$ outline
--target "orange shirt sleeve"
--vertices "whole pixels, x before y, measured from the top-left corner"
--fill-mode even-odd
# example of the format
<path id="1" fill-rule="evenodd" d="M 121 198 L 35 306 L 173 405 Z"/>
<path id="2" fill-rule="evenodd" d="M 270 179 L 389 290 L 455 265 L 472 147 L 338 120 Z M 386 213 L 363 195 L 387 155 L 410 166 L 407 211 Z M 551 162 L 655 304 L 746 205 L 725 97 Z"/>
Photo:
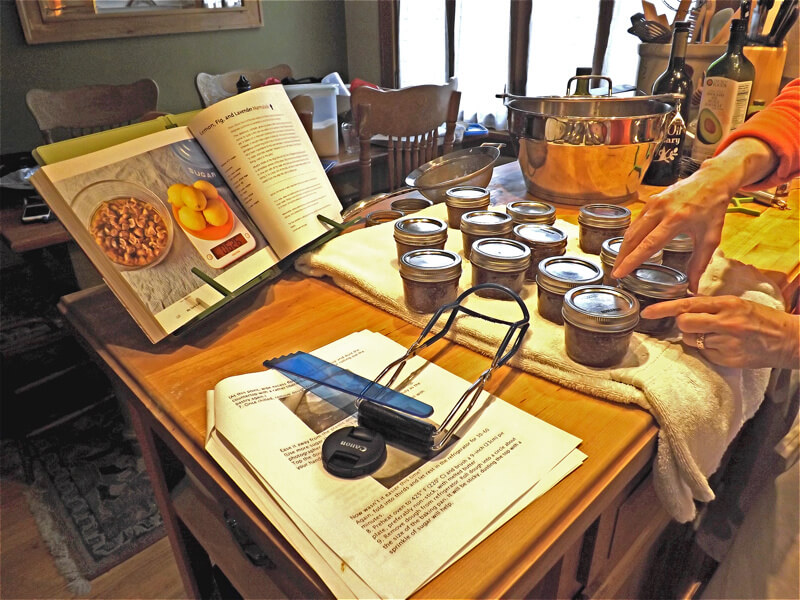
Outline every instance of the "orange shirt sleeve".
<path id="1" fill-rule="evenodd" d="M 795 79 L 786 85 L 777 97 L 764 109 L 753 116 L 726 137 L 717 149 L 715 155 L 719 154 L 735 140 L 746 137 L 754 137 L 768 144 L 780 159 L 777 168 L 765 178 L 746 187 L 746 190 L 762 189 L 778 185 L 796 177 L 800 176 L 800 79 Z"/>

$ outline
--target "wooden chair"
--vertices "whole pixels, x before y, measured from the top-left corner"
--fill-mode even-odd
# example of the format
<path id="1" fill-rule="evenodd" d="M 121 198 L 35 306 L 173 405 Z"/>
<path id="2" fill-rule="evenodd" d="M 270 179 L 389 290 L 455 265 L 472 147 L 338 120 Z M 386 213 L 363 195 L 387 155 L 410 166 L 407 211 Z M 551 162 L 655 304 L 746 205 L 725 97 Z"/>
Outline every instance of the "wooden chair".
<path id="1" fill-rule="evenodd" d="M 245 76 L 253 88 L 260 87 L 268 77 L 273 77 L 280 79 L 292 76 L 292 70 L 287 64 L 280 64 L 269 68 L 256 70 L 240 69 L 221 74 L 198 73 L 196 77 L 196 86 L 204 107 L 208 106 L 237 93 L 236 84 L 241 75 Z"/>
<path id="2" fill-rule="evenodd" d="M 352 91 L 351 105 L 360 145 L 359 163 L 361 176 L 360 195 L 362 199 L 372 194 L 372 165 L 370 147 L 373 136 L 382 135 L 387 137 L 388 186 L 390 191 L 402 186 L 407 175 L 417 167 L 439 156 L 438 129 L 442 123 L 446 123 L 446 131 L 441 153 L 447 153 L 453 150 L 455 126 L 459 111 L 460 93 L 450 85 L 422 85 L 393 90 L 379 90 L 367 87 L 359 87 Z"/>
<path id="3" fill-rule="evenodd" d="M 26 95 L 26 103 L 37 123 L 46 143 L 96 132 L 156 117 L 164 113 L 157 112 L 157 106 L 159 90 L 156 82 L 151 79 L 143 79 L 130 84 L 116 85 L 93 85 L 63 90 L 30 89 Z"/>

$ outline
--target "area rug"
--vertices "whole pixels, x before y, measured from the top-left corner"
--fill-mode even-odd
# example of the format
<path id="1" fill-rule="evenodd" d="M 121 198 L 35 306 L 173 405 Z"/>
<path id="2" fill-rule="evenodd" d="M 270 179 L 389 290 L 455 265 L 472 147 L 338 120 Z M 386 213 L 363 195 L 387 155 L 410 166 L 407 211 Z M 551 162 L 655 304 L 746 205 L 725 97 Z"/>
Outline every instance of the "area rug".
<path id="1" fill-rule="evenodd" d="M 139 552 L 165 535 L 163 523 L 135 436 L 123 417 L 117 400 L 113 397 L 51 427 L 27 437 L 21 443 L 22 459 L 34 479 L 28 500 L 40 531 L 52 554 L 61 573 L 67 578 L 69 590 L 77 594 L 87 594 L 90 588 L 88 582 Z"/>

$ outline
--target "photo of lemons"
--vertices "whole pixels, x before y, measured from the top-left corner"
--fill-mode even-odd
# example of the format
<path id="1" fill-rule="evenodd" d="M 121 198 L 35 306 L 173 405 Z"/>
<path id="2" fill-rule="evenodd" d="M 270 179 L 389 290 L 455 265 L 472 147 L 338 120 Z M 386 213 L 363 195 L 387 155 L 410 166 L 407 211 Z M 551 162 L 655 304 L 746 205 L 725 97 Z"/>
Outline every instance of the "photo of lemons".
<path id="1" fill-rule="evenodd" d="M 230 209 L 215 186 L 206 180 L 198 180 L 191 184 L 177 183 L 170 185 L 167 191 L 167 198 L 172 207 L 173 213 L 176 219 L 185 230 L 195 236 L 205 239 L 218 239 L 228 234 L 233 224 L 233 217 Z"/>
<path id="2" fill-rule="evenodd" d="M 182 206 L 178 212 L 178 217 L 182 226 L 193 231 L 199 231 L 203 229 L 207 226 L 207 223 L 200 211 L 196 211 L 187 206 Z"/>
<path id="3" fill-rule="evenodd" d="M 216 188 L 209 182 L 205 180 L 198 180 L 191 185 L 196 189 L 201 191 L 208 201 L 218 198 L 218 192 Z"/>
<path id="4" fill-rule="evenodd" d="M 202 212 L 203 216 L 208 223 L 213 226 L 222 226 L 227 222 L 228 218 L 227 208 L 224 203 L 218 197 L 209 200 L 205 208 Z"/>
<path id="5" fill-rule="evenodd" d="M 206 208 L 207 200 L 205 195 L 198 189 L 192 186 L 185 186 L 181 191 L 181 199 L 185 207 L 187 207 L 195 211 L 201 211 Z"/>
<path id="6" fill-rule="evenodd" d="M 167 191 L 168 197 L 168 202 L 177 208 L 181 208 L 184 204 L 181 198 L 181 194 L 182 190 L 185 186 L 185 184 L 179 183 L 175 183 L 170 186 Z"/>

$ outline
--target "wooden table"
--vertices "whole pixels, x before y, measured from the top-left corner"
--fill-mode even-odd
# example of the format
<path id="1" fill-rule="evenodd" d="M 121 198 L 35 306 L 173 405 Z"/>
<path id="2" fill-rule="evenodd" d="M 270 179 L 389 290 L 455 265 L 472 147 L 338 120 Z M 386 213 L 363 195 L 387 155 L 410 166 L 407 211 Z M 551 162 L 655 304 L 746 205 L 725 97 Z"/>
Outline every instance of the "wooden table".
<path id="1" fill-rule="evenodd" d="M 53 220 L 47 222 L 25 223 L 21 221 L 23 210 L 22 203 L 0 207 L 0 235 L 10 248 L 16 252 L 21 253 L 71 241 L 71 236 L 59 221 Z"/>
<path id="2" fill-rule="evenodd" d="M 407 346 L 418 336 L 418 329 L 345 293 L 326 279 L 320 280 L 289 272 L 273 283 L 258 288 L 183 336 L 151 345 L 106 288 L 87 290 L 62 298 L 61 309 L 79 334 L 105 363 L 131 413 L 188 595 L 207 595 L 211 559 L 245 596 L 321 597 L 330 595 L 323 583 L 203 450 L 205 430 L 205 393 L 224 377 L 260 370 L 263 359 L 298 350 L 309 351 L 362 328 L 377 331 Z M 638 596 L 648 580 L 657 540 L 669 521 L 654 495 L 650 471 L 658 430 L 650 414 L 637 408 L 599 400 L 507 367 L 493 378 L 490 391 L 534 415 L 584 440 L 579 448 L 589 456 L 584 464 L 413 596 L 418 597 L 570 597 L 579 592 L 589 597 Z M 734 258 L 755 262 L 790 289 L 798 274 L 797 193 L 793 195 L 791 213 L 768 209 L 760 218 L 730 214 L 722 247 Z M 487 359 L 461 346 L 436 346 L 426 357 L 471 382 L 485 367 Z M 497 168 L 492 184 L 497 202 L 525 196 L 517 163 Z M 260 548 L 267 566 L 253 567 L 225 529 L 226 520 L 233 519 Z M 573 220 L 578 207 L 558 206 L 559 216 Z M 642 205 L 636 200 L 628 204 L 636 212 Z M 757 235 L 770 235 L 761 241 L 750 238 Z"/>

